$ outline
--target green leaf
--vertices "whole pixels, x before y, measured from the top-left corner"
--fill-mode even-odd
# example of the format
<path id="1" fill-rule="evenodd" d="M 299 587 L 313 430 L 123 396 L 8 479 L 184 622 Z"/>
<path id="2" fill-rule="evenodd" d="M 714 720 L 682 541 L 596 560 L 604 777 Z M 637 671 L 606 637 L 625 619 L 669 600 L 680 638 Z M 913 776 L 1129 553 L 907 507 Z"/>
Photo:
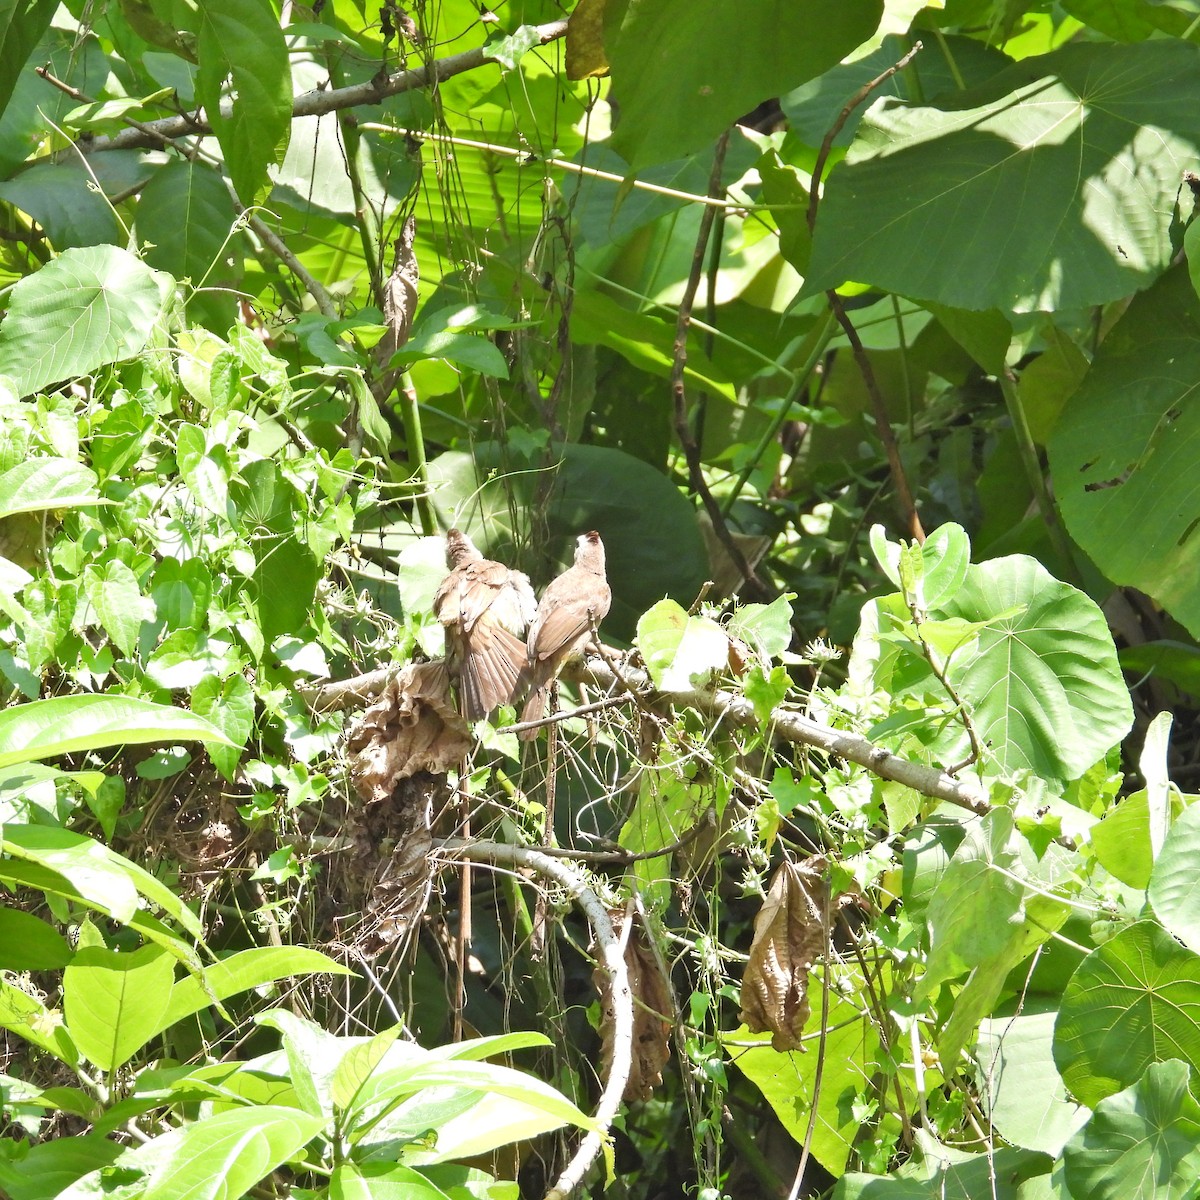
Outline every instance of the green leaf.
<path id="1" fill-rule="evenodd" d="M 1196 869 L 1200 860 L 1200 805 L 1194 804 L 1183 812 L 1170 828 L 1162 849 L 1155 861 L 1149 883 L 1148 898 L 1156 914 L 1168 931 L 1194 951 L 1200 952 L 1200 872 Z"/>
<path id="2" fill-rule="evenodd" d="M 755 1086 L 798 1146 L 805 1142 L 813 1098 L 817 1096 L 817 1118 L 813 1130 L 812 1155 L 833 1177 L 843 1173 L 862 1124 L 845 1098 L 859 1089 L 863 1071 L 869 1071 L 878 1053 L 878 1030 L 872 1022 L 862 1020 L 853 1000 L 835 988 L 830 990 L 829 1025 L 825 1040 L 824 1067 L 819 1092 L 814 1087 L 818 1058 L 815 1049 L 819 1036 L 814 1032 L 805 1035 L 809 1043 L 809 1053 L 779 1052 L 770 1047 L 770 1035 L 754 1035 L 742 1027 L 722 1037 L 722 1050 L 728 1061 L 737 1067 Z M 815 971 L 808 983 L 808 1002 L 814 1014 L 822 1011 L 822 982 Z M 863 987 L 860 973 L 848 970 L 842 977 L 852 990 Z"/>
<path id="3" fill-rule="evenodd" d="M 14 1172 L 16 1178 L 9 1179 L 0 1174 L 0 1183 L 10 1200 L 51 1200 L 67 1192 L 71 1184 L 85 1175 L 110 1164 L 124 1151 L 120 1145 L 107 1137 L 91 1132 L 49 1140 L 29 1147 L 27 1153 L 20 1159 Z M 0 1162 L 0 1173 L 6 1168 Z"/>
<path id="4" fill-rule="evenodd" d="M 1021 862 L 1022 840 L 1015 832 L 1012 812 L 1000 807 L 969 827 L 930 900 L 926 916 L 930 931 L 930 951 L 924 974 L 918 985 L 919 996 L 932 996 L 942 982 L 955 978 L 1003 953 L 1023 920 L 1025 888 L 1022 879 L 1027 873 Z"/>
<path id="5" fill-rule="evenodd" d="M 82 1056 L 106 1073 L 124 1065 L 153 1037 L 170 1000 L 175 960 L 158 946 L 146 946 L 132 952 L 119 953 L 98 947 L 80 947 L 63 976 L 63 1008 L 72 1037 Z"/>
<path id="6" fill-rule="evenodd" d="M 1200 1069 L 1200 956 L 1178 944 L 1157 922 L 1142 921 L 1123 929 L 1082 961 L 1064 991 L 1054 1038 L 1054 1060 L 1069 1090 L 1084 1103 L 1094 1107 L 1106 1097 L 1135 1083 L 1150 1064 L 1177 1057 Z"/>
<path id="7" fill-rule="evenodd" d="M 793 615 L 792 603 L 796 598 L 795 593 L 784 593 L 769 604 L 749 604 L 736 607 L 727 625 L 730 634 L 748 643 L 767 661 L 780 659 L 791 643 L 793 633 L 791 623 Z"/>
<path id="8" fill-rule="evenodd" d="M 692 616 L 673 600 L 662 600 L 639 618 L 635 643 L 642 654 L 655 686 L 665 691 L 684 691 L 707 683 L 714 674 L 727 668 L 730 649 L 729 640 L 722 628 L 709 618 Z"/>
<path id="9" fill-rule="evenodd" d="M 205 677 L 193 688 L 191 696 L 191 709 L 219 729 L 232 742 L 232 748 L 209 743 L 208 752 L 224 779 L 232 781 L 243 748 L 253 730 L 255 707 L 254 693 L 246 679 L 239 674 L 222 680 L 214 676 Z"/>
<path id="10" fill-rule="evenodd" d="M 389 1049 L 396 1041 L 402 1031 L 402 1026 L 397 1025 L 383 1031 L 371 1039 L 354 1045 L 347 1051 L 338 1064 L 333 1078 L 331 1094 L 334 1106 L 342 1110 L 348 1109 L 353 1103 L 362 1087 L 383 1061 Z"/>
<path id="11" fill-rule="evenodd" d="M 268 647 L 280 636 L 298 634 L 309 622 L 316 588 L 321 576 L 321 566 L 316 557 L 297 536 L 260 538 L 253 544 L 257 565 L 252 578 L 252 589 L 259 616 L 259 623 Z"/>
<path id="12" fill-rule="evenodd" d="M 14 971 L 49 970 L 63 967 L 71 960 L 72 950 L 59 932 L 40 918 L 4 905 L 0 910 L 0 969 Z"/>
<path id="13" fill-rule="evenodd" d="M 1179 1200 L 1196 1195 L 1200 1164 L 1200 1104 L 1191 1090 L 1189 1066 L 1174 1059 L 1150 1065 L 1134 1085 L 1100 1102 L 1087 1125 L 1074 1136 L 1063 1152 L 1066 1180 L 1073 1195 L 1094 1200 Z"/>
<path id="14" fill-rule="evenodd" d="M 219 173 L 210 166 L 198 161 L 172 160 L 155 170 L 140 194 L 136 216 L 136 232 L 140 241 L 147 244 L 145 260 L 150 266 L 168 272 L 177 279 L 190 279 L 194 286 L 200 286 L 213 272 L 219 280 L 228 278 L 229 269 L 221 260 L 241 251 L 237 240 L 229 237 L 234 218 L 227 189 Z"/>
<path id="15" fill-rule="evenodd" d="M 684 6 L 664 5 L 647 0 L 631 0 L 624 6 L 609 4 L 604 41 L 620 116 L 611 144 L 635 168 L 680 157 L 713 141 L 727 127 L 764 100 L 790 90 L 835 65 L 876 30 L 883 8 L 879 0 L 793 0 L 789 3 L 742 6 L 735 21 L 720 0 L 696 0 Z"/>
<path id="16" fill-rule="evenodd" d="M 1112 638 L 1100 608 L 1085 594 L 1055 579 L 1035 560 L 1025 556 L 1010 556 L 970 567 L 960 588 L 938 614 L 991 622 L 969 649 L 951 659 L 947 673 L 959 696 L 969 705 L 978 733 L 1005 772 L 1028 769 L 1045 780 L 1076 779 L 1124 736 L 1132 722 L 1132 705 L 1118 665 Z"/>
<path id="17" fill-rule="evenodd" d="M 212 724 L 185 710 L 122 695 L 85 694 L 52 698 L 13 706 L 0 712 L 0 767 L 110 746 L 197 740 L 225 745 L 232 744 Z"/>
<path id="18" fill-rule="evenodd" d="M 448 1192 L 437 1186 L 418 1171 L 402 1164 L 367 1162 L 361 1164 L 344 1162 L 335 1168 L 329 1180 L 329 1200 L 444 1200 L 455 1193 Z M 462 1192 L 464 1200 L 469 1193 Z"/>
<path id="19" fill-rule="evenodd" d="M 168 1006 L 155 1033 L 159 1033 L 189 1016 L 220 1002 L 233 995 L 270 984 L 287 977 L 317 973 L 352 974 L 349 969 L 315 950 L 301 947 L 258 947 L 238 952 L 175 983 Z"/>
<path id="20" fill-rule="evenodd" d="M 325 1119 L 276 1105 L 254 1105 L 209 1116 L 167 1133 L 125 1154 L 119 1165 L 136 1169 L 144 1164 L 149 1176 L 139 1200 L 176 1200 L 185 1195 L 191 1200 L 230 1200 L 242 1196 L 284 1162 L 290 1159 L 323 1130 Z"/>
<path id="21" fill-rule="evenodd" d="M 145 607 L 138 581 L 130 567 L 115 557 L 104 563 L 102 570 L 92 574 L 89 592 L 102 626 L 114 644 L 127 656 L 131 656 L 137 648 Z"/>
<path id="22" fill-rule="evenodd" d="M 927 1146 L 924 1155 L 915 1157 L 891 1175 L 883 1177 L 850 1172 L 842 1176 L 831 1192 L 831 1200 L 979 1200 L 983 1196 L 993 1200 L 1025 1200 L 1027 1194 L 1021 1185 L 1026 1180 L 1050 1169 L 1050 1160 L 1044 1155 L 1008 1147 L 977 1154 L 966 1154 L 938 1144 L 927 1134 L 918 1133 L 917 1138 Z"/>
<path id="23" fill-rule="evenodd" d="M 168 913 L 187 932 L 198 939 L 202 937 L 202 928 L 194 913 L 163 883 L 141 867 L 90 838 L 57 827 L 10 824 L 3 829 L 2 849 L 13 858 L 36 865 L 68 882 L 86 902 L 124 923 L 134 923 L 138 892 Z M 18 863 L 0 861 L 0 877 L 12 877 Z M 166 946 L 180 958 L 177 941 Z"/>
<path id="24" fill-rule="evenodd" d="M 569 445 L 557 448 L 561 458 L 548 499 L 541 494 L 540 473 L 526 469 L 533 464 L 486 442 L 477 446 L 473 456 L 460 452 L 444 453 L 428 465 L 434 507 L 443 526 L 459 526 L 494 556 L 505 557 L 516 543 L 511 512 L 543 511 L 548 535 L 541 552 L 565 565 L 570 562 L 578 533 L 596 528 L 605 540 L 608 578 L 613 590 L 613 606 L 603 628 L 613 637 L 632 638 L 638 616 L 665 595 L 690 606 L 708 575 L 708 560 L 694 510 L 669 477 L 618 449 L 586 445 Z M 516 472 L 501 479 L 491 477 L 494 471 Z M 647 512 L 655 514 L 652 523 L 644 520 Z"/>
<path id="25" fill-rule="evenodd" d="M 0 1027 L 11 1031 L 33 1045 L 64 1062 L 74 1065 L 78 1062 L 78 1053 L 63 1022 L 61 1013 L 47 1009 L 40 1000 L 0 978 Z"/>
<path id="26" fill-rule="evenodd" d="M 0 6 L 0 60 L 9 66 L 0 76 L 0 115 L 5 111 L 21 73 L 18 69 L 27 59 L 50 24 L 57 5 L 55 0 L 8 0 Z"/>
<path id="27" fill-rule="evenodd" d="M 206 0 L 199 6 L 198 71 L 195 90 L 216 135 L 237 194 L 245 206 L 255 203 L 266 186 L 268 168 L 282 161 L 289 138 L 292 108 L 291 78 L 287 46 L 278 18 L 268 0 Z M 226 79 L 230 80 L 231 100 L 221 101 Z"/>
<path id="28" fill-rule="evenodd" d="M 1049 441 L 1048 450 L 1056 497 L 1066 526 L 1079 545 L 1112 582 L 1146 591 L 1194 635 L 1200 637 L 1200 591 L 1192 583 L 1200 573 L 1200 501 L 1191 484 L 1190 464 L 1200 451 L 1200 410 L 1190 401 L 1200 364 L 1200 302 L 1181 267 L 1169 273 L 1147 293 L 1137 297 L 1104 340 L 1086 377 L 1067 403 Z"/>
<path id="29" fill-rule="evenodd" d="M 135 356 L 142 350 L 173 294 L 173 281 L 162 272 L 155 272 L 127 252 L 111 245 L 68 250 L 33 274 L 21 279 L 11 292 L 8 312 L 0 326 L 0 374 L 11 376 L 18 392 L 26 396 L 58 381 L 86 374 L 103 366 Z"/>
<path id="30" fill-rule="evenodd" d="M 1028 1012 L 1029 1005 L 1017 1016 L 987 1019 L 981 1022 L 976 1056 L 984 1082 L 988 1116 L 998 1133 L 1013 1145 L 1057 1156 L 1073 1133 L 1087 1120 L 1088 1110 L 1070 1100 L 1052 1057 L 1052 1041 L 1056 1012 Z"/>
<path id="31" fill-rule="evenodd" d="M 1145 890 L 1151 878 L 1154 858 L 1151 846 L 1149 808 L 1147 793 L 1144 789 L 1125 797 L 1089 831 L 1089 838 L 1101 865 L 1117 879 L 1131 887 Z"/>
<path id="32" fill-rule="evenodd" d="M 485 337 L 447 330 L 418 331 L 400 351 L 391 357 L 391 367 L 402 367 L 423 359 L 438 358 L 491 377 L 505 379 L 509 377 L 508 366 L 501 351 Z"/>
<path id="33" fill-rule="evenodd" d="M 34 458 L 18 464 L 0 475 L 0 519 L 15 514 L 100 504 L 95 473 L 78 462 L 56 458 Z"/>
<path id="34" fill-rule="evenodd" d="M 674 323 L 647 313 L 634 311 L 601 292 L 582 288 L 573 297 L 570 318 L 572 341 L 582 345 L 609 346 L 637 368 L 664 379 L 669 378 L 673 367 Z M 737 386 L 725 371 L 715 363 L 705 351 L 700 337 L 689 332 L 685 380 L 691 386 L 722 397 L 732 403 L 737 400 Z"/>
<path id="35" fill-rule="evenodd" d="M 378 1072 L 365 1081 L 355 1105 L 360 1109 L 430 1090 L 449 1088 L 481 1093 L 469 1110 L 440 1124 L 436 1146 L 429 1148 L 412 1147 L 404 1156 L 407 1163 L 430 1163 L 472 1157 L 510 1142 L 524 1140 L 570 1123 L 585 1130 L 595 1128 L 595 1120 L 551 1086 L 528 1074 L 495 1064 L 457 1060 L 439 1061 L 421 1057 L 399 1068 Z"/>
<path id="36" fill-rule="evenodd" d="M 313 1022 L 281 1009 L 274 1009 L 255 1016 L 256 1023 L 276 1029 L 281 1033 L 289 1067 L 289 1076 L 300 1106 L 308 1113 L 325 1118 L 334 1117 L 333 1090 L 334 1077 L 348 1039 L 329 1033 Z"/>
<path id="37" fill-rule="evenodd" d="M 816 225 L 810 270 L 801 295 L 813 295 L 851 280 L 961 309 L 1061 310 L 1108 302 L 1148 286 L 1169 264 L 1175 251 L 1170 238 L 1183 171 L 1194 165 L 1200 150 L 1200 50 L 1189 44 L 1164 40 L 1132 46 L 1077 44 L 1020 62 L 996 76 L 978 91 L 952 97 L 942 108 L 908 107 L 885 98 L 870 108 L 844 163 L 831 174 Z"/>

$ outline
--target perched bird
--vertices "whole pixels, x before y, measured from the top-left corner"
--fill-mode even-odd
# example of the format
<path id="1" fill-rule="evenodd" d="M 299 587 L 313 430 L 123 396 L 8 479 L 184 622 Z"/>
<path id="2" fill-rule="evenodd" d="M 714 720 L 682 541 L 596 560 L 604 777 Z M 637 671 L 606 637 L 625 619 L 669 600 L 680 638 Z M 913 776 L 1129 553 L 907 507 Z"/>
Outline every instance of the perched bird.
<path id="1" fill-rule="evenodd" d="M 437 589 L 433 602 L 434 612 L 445 630 L 448 667 L 457 685 L 460 714 L 469 722 L 488 716 L 498 706 L 512 700 L 527 660 L 525 643 L 520 639 L 536 610 L 536 601 L 527 576 L 500 563 L 485 559 L 467 535 L 454 528 L 447 533 L 447 565 L 451 571 Z"/>
<path id="2" fill-rule="evenodd" d="M 557 677 L 565 661 L 585 647 L 594 629 L 607 614 L 611 603 L 611 591 L 606 578 L 604 547 L 598 532 L 590 531 L 578 537 L 573 565 L 551 582 L 542 595 L 528 633 L 528 659 L 522 682 L 532 689 L 521 715 L 521 722 L 540 720 L 544 715 L 549 687 Z M 537 730 L 526 730 L 519 735 L 525 741 L 535 736 Z"/>

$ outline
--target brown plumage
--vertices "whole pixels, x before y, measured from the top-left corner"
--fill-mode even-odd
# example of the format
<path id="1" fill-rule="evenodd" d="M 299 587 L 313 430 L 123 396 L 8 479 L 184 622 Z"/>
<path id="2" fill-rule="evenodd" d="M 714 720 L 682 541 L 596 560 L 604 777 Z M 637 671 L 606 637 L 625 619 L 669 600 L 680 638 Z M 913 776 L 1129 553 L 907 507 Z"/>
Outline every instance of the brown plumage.
<path id="1" fill-rule="evenodd" d="M 592 631 L 609 612 L 611 593 L 606 577 L 604 547 L 598 532 L 590 531 L 579 536 L 573 565 L 551 582 L 544 591 L 528 633 L 528 659 L 523 682 L 532 689 L 521 715 L 521 722 L 540 720 L 544 716 L 548 691 L 566 660 L 583 649 L 592 635 Z M 535 736 L 537 730 L 526 730 L 519 735 L 525 741 Z"/>
<path id="2" fill-rule="evenodd" d="M 452 569 L 434 596 L 434 612 L 445 629 L 447 662 L 457 686 L 460 714 L 470 722 L 487 716 L 499 705 L 511 702 L 527 659 L 525 643 L 520 639 L 536 610 L 536 600 L 526 575 L 485 558 L 466 535 L 453 528 L 447 534 L 447 565 Z"/>

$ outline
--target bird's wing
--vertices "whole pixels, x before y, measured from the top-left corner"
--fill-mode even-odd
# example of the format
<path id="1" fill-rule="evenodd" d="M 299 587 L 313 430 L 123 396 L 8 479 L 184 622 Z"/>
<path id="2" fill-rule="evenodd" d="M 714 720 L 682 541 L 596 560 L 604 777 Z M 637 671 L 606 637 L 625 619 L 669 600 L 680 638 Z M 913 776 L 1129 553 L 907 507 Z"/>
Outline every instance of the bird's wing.
<path id="1" fill-rule="evenodd" d="M 526 644 L 493 621 L 485 621 L 462 640 L 458 682 L 461 714 L 468 720 L 473 721 L 485 717 L 501 704 L 509 703 L 513 698 L 526 657 Z"/>

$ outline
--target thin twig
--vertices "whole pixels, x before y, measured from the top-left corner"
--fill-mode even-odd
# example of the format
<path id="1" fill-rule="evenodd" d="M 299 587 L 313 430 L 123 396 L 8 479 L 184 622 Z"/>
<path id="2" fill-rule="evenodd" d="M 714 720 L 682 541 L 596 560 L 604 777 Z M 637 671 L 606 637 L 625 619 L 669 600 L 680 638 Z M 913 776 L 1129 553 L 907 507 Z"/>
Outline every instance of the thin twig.
<path id="1" fill-rule="evenodd" d="M 831 310 L 846 336 L 870 398 L 877 432 L 885 451 L 891 477 L 896 488 L 905 524 L 910 536 L 923 544 L 925 535 L 903 465 L 882 394 L 868 355 L 836 289 L 830 289 L 827 294 Z M 923 47 L 919 40 L 899 61 L 863 86 L 843 108 L 825 136 L 814 166 L 807 216 L 810 233 L 815 229 L 822 173 L 834 140 L 853 111 L 896 72 L 906 66 Z"/>
<path id="2" fill-rule="evenodd" d="M 716 211 L 712 206 L 702 209 L 689 275 L 678 310 L 670 384 L 673 401 L 675 431 L 686 461 L 692 491 L 699 496 L 710 519 L 715 533 L 728 553 L 739 574 L 755 592 L 762 593 L 764 588 L 761 580 L 733 538 L 720 506 L 712 495 L 703 474 L 700 448 L 690 427 L 684 380 L 687 357 L 687 341 L 692 311 L 705 263 L 706 251 Z M 727 130 L 717 142 L 708 189 L 709 197 L 720 195 L 722 170 L 730 136 Z"/>
<path id="3" fill-rule="evenodd" d="M 612 1053 L 609 1071 L 595 1115 L 599 1127 L 584 1136 L 575 1154 L 544 1200 L 561 1200 L 573 1193 L 602 1150 L 613 1120 L 618 1112 L 632 1066 L 633 1000 L 621 939 L 615 931 L 606 906 L 578 872 L 568 865 L 544 854 L 521 847 L 486 841 L 465 843 L 448 840 L 442 844 L 441 853 L 482 863 L 509 863 L 533 870 L 556 881 L 575 899 L 592 929 L 599 967 L 608 976 L 612 1003 Z"/>

